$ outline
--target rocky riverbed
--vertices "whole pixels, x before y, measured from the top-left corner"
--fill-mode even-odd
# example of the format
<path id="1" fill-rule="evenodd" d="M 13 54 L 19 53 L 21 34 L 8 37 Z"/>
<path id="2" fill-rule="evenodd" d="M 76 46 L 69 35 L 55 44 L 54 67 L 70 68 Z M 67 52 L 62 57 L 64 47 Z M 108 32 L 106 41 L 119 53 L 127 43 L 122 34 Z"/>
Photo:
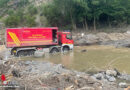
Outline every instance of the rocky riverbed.
<path id="1" fill-rule="evenodd" d="M 75 45 L 79 45 L 77 46 L 82 45 L 92 45 L 96 44 L 101 45 L 112 45 L 116 47 L 130 47 L 130 32 L 128 31 L 124 33 L 105 33 L 103 32 L 94 34 L 90 33 L 91 34 L 88 33 L 84 34 L 86 33 L 78 34 L 77 34 L 73 36 L 75 43 Z"/>
<path id="2" fill-rule="evenodd" d="M 70 70 L 64 67 L 63 65 L 59 64 L 54 64 L 49 62 L 37 61 L 24 61 L 8 60 L 10 61 L 6 61 L 6 63 L 0 65 L 1 66 L 0 69 L 1 74 L 5 74 L 8 82 L 8 86 L 19 86 L 17 87 L 7 87 L 3 89 L 8 90 L 109 90 L 124 90 L 124 88 L 128 88 L 129 84 L 130 83 L 125 83 L 130 80 L 130 75 L 125 74 L 121 74 L 118 70 L 114 69 L 103 71 L 96 72 L 92 74 L 89 74 L 84 72 L 80 72 L 72 70 Z M 122 81 L 117 81 L 120 79 Z"/>

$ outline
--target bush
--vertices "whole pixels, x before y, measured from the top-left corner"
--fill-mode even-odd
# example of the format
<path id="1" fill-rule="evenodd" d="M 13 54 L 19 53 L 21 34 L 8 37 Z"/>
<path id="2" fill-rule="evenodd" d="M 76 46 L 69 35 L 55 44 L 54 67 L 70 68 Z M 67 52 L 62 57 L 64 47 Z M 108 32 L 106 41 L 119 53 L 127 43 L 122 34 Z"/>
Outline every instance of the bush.
<path id="1" fill-rule="evenodd" d="M 13 15 L 14 14 L 14 10 L 8 10 L 7 14 L 8 12 L 8 15 Z"/>
<path id="2" fill-rule="evenodd" d="M 8 17 L 5 21 L 5 25 L 8 27 L 17 27 L 19 25 L 20 21 L 20 17 L 18 16 L 12 15 Z"/>
<path id="3" fill-rule="evenodd" d="M 28 7 L 28 12 L 30 15 L 34 15 L 38 13 L 36 12 L 38 12 L 36 7 L 33 7 L 32 5 Z"/>
<path id="4" fill-rule="evenodd" d="M 32 27 L 36 26 L 35 17 L 29 16 L 31 15 L 27 15 L 24 17 L 25 21 L 25 25 L 29 27 Z"/>
<path id="5" fill-rule="evenodd" d="M 0 0 L 0 8 L 5 7 L 10 0 Z"/>

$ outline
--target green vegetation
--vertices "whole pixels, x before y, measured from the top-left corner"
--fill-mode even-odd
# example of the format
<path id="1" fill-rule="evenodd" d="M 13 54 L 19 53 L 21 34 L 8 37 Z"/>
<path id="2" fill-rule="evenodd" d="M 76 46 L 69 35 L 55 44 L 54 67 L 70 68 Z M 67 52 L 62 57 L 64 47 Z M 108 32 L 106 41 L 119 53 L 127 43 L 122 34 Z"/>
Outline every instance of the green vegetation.
<path id="1" fill-rule="evenodd" d="M 7 6 L 7 3 L 10 1 L 8 0 L 0 0 L 0 8 L 3 7 Z"/>
<path id="2" fill-rule="evenodd" d="M 19 1 L 14 0 L 10 1 L 8 0 L 2 1 L 4 0 L 0 0 L 0 4 L 2 4 L 6 7 L 1 7 L 0 9 L 2 9 L 5 11 L 0 15 L 2 19 L 2 15 L 3 16 L 7 15 L 7 19 L 6 17 L 3 21 L 6 27 L 21 27 L 19 26 L 24 27 L 22 26 L 32 27 L 36 26 L 35 17 L 35 16 L 37 13 L 37 8 L 33 6 L 33 5 L 28 2 L 28 0 L 17 0 Z"/>
<path id="3" fill-rule="evenodd" d="M 34 15 L 38 13 L 37 8 L 31 5 L 31 6 L 28 7 L 28 12 L 30 15 Z"/>
<path id="4" fill-rule="evenodd" d="M 8 27 L 14 27 L 25 26 L 32 27 L 36 26 L 35 17 L 30 15 L 25 15 L 21 12 L 19 11 L 18 13 L 14 14 L 11 15 L 7 17 L 5 21 L 5 25 Z"/>
<path id="5" fill-rule="evenodd" d="M 36 8 L 31 4 L 30 4 L 28 0 L 0 0 L 0 12 L 1 10 L 0 14 L 0 18 L 4 17 L 5 16 L 7 17 L 3 19 L 3 21 L 6 27 L 18 27 L 22 26 L 20 27 L 25 26 L 32 27 L 36 26 L 35 18 L 35 14 L 37 14 L 37 8 Z"/>
<path id="6" fill-rule="evenodd" d="M 18 26 L 20 21 L 20 17 L 18 16 L 13 15 L 9 16 L 5 21 L 5 24 L 8 26 L 13 27 Z"/>
<path id="7" fill-rule="evenodd" d="M 85 28 L 87 29 L 93 27 L 93 28 L 95 31 L 98 25 L 98 27 L 105 26 L 110 26 L 108 27 L 126 25 L 130 24 L 130 0 L 53 0 L 53 2 L 46 5 L 44 8 L 43 12 L 49 23 L 50 24 L 53 26 L 57 26 L 61 27 L 62 26 L 66 26 L 70 25 L 73 29 L 80 28 Z"/>
<path id="8" fill-rule="evenodd" d="M 130 0 L 53 0 L 50 2 L 45 3 L 47 4 L 41 4 L 40 6 L 36 6 L 36 4 L 35 0 L 33 0 L 30 2 L 29 3 L 30 0 L 0 0 L 0 22 L 4 23 L 6 27 L 29 27 L 42 26 L 40 27 L 47 26 L 57 26 L 63 29 L 72 29 L 77 30 L 75 29 L 95 30 L 103 28 L 114 27 L 119 27 L 126 26 L 130 24 Z"/>
<path id="9" fill-rule="evenodd" d="M 6 18 L 4 22 L 7 27 L 14 27 L 25 26 L 32 27 L 36 26 L 35 17 L 35 15 L 34 17 L 32 13 L 32 15 L 28 13 L 24 13 L 22 9 L 20 9 L 20 10 L 14 13 L 10 11 L 9 13 L 10 13 L 8 17 Z"/>

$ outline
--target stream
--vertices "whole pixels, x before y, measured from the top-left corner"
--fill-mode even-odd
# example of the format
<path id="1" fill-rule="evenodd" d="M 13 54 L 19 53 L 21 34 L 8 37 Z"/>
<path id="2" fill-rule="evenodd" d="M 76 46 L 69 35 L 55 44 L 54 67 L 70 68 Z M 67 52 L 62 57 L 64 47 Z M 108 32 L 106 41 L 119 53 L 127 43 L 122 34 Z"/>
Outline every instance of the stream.
<path id="1" fill-rule="evenodd" d="M 116 48 L 112 46 L 95 45 L 91 46 L 76 46 L 73 51 L 71 51 L 67 53 L 59 53 L 55 55 L 50 55 L 46 54 L 45 56 L 37 58 L 33 56 L 31 57 L 26 57 L 18 58 L 16 59 L 25 60 L 33 60 L 48 61 L 57 64 L 63 64 L 66 68 L 75 70 L 85 72 L 93 72 L 100 71 L 108 69 L 116 68 L 118 70 L 123 73 L 127 73 L 130 74 L 130 66 L 129 68 L 130 62 L 130 49 L 128 48 Z"/>

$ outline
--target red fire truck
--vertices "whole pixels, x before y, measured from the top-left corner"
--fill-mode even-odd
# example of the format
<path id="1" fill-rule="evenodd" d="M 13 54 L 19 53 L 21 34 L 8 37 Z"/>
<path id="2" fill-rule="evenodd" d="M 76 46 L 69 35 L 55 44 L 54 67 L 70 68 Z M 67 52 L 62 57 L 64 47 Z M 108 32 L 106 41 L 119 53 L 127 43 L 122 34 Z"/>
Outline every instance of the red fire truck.
<path id="1" fill-rule="evenodd" d="M 56 27 L 46 27 L 44 28 L 7 28 L 6 33 L 6 46 L 7 48 L 11 48 L 11 53 L 12 55 L 21 56 L 32 55 L 36 52 L 34 51 L 41 50 L 48 50 L 49 53 L 54 53 L 64 51 L 62 52 L 67 51 L 74 49 L 73 48 L 73 43 L 74 43 L 72 39 L 71 33 L 69 32 L 58 32 L 58 28 Z"/>

